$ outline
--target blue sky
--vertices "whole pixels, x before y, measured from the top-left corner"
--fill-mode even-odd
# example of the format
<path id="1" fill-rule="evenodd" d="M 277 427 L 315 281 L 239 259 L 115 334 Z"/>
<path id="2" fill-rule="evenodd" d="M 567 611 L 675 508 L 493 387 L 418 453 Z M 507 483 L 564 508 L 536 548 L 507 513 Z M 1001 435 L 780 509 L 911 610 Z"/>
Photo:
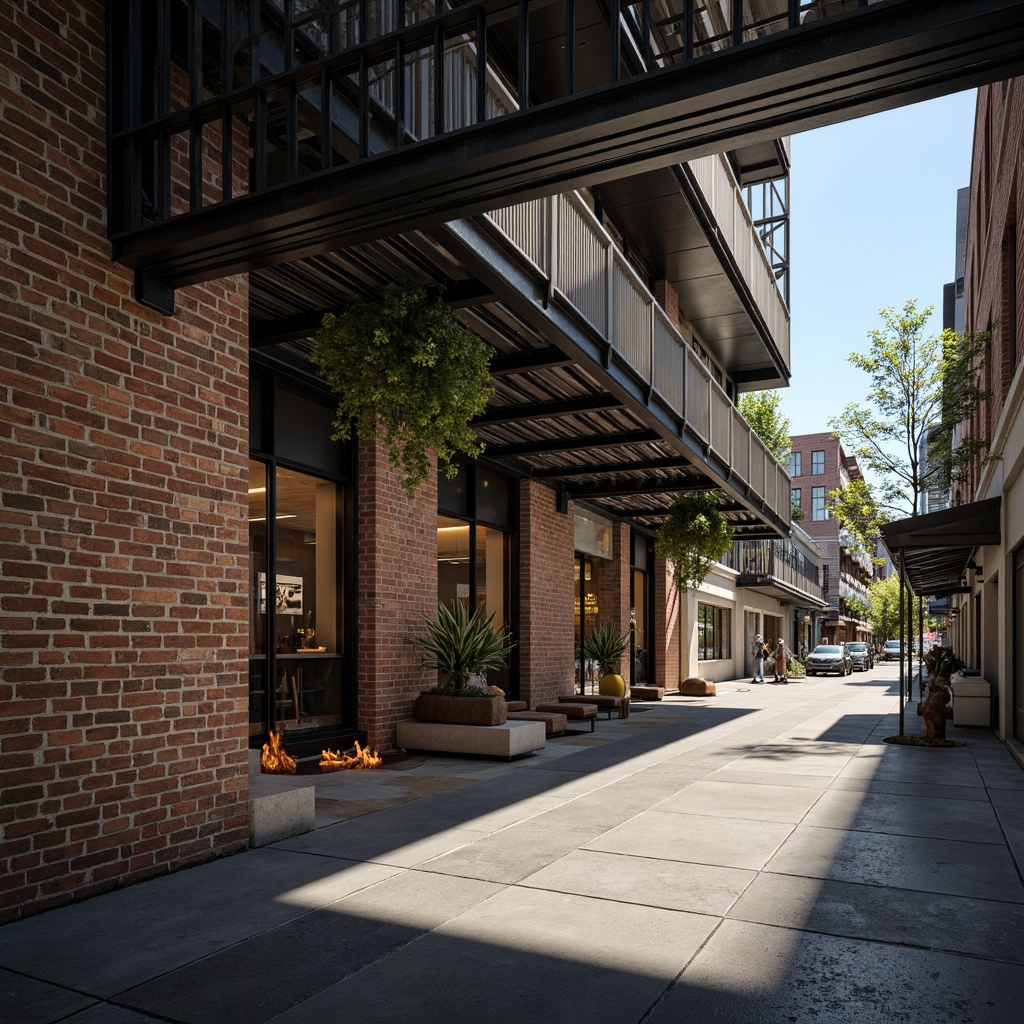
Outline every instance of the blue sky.
<path id="1" fill-rule="evenodd" d="M 920 306 L 936 306 L 929 333 L 941 331 L 942 286 L 954 279 L 956 191 L 969 183 L 976 91 L 970 91 L 809 132 L 792 137 L 791 199 L 791 387 L 782 390 L 782 413 L 790 420 L 792 435 L 828 430 L 828 420 L 851 402 L 865 403 L 870 381 L 846 360 L 851 351 L 867 351 L 869 329 L 882 326 L 878 311 L 916 297 Z"/>

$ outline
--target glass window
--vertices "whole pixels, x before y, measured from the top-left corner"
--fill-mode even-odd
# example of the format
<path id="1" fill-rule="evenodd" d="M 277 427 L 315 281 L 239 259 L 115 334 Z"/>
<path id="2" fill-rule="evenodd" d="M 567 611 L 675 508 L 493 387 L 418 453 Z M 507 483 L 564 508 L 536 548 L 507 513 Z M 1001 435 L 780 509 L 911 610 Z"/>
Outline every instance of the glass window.
<path id="1" fill-rule="evenodd" d="M 705 661 L 731 658 L 731 610 L 708 604 L 698 603 L 697 616 L 697 629 L 698 661 Z"/>
<path id="2" fill-rule="evenodd" d="M 508 535 L 503 531 L 470 523 L 440 514 L 437 520 L 437 574 L 438 602 L 448 605 L 461 601 L 467 608 L 480 607 L 485 616 L 494 615 L 493 624 L 497 627 L 509 625 Z M 509 669 L 488 672 L 487 684 L 496 685 L 508 691 Z"/>
<path id="3" fill-rule="evenodd" d="M 812 475 L 823 475 L 825 472 L 825 454 L 824 450 L 812 451 Z"/>
<path id="4" fill-rule="evenodd" d="M 796 507 L 801 507 L 802 501 L 802 492 L 801 488 L 793 488 L 791 492 L 791 504 Z"/>
<path id="5" fill-rule="evenodd" d="M 798 477 L 802 475 L 802 452 L 791 452 L 790 457 L 790 477 Z"/>
<path id="6" fill-rule="evenodd" d="M 276 554 L 274 578 L 267 580 L 267 599 L 274 602 L 277 665 L 274 694 L 274 719 L 279 730 L 319 728 L 343 724 L 343 700 L 340 656 L 343 652 L 340 528 L 341 488 L 336 484 L 299 471 L 277 468 L 275 479 L 274 545 Z"/>
<path id="7" fill-rule="evenodd" d="M 816 521 L 823 521 L 829 518 L 828 511 L 826 506 L 825 487 L 812 487 L 812 519 Z"/>

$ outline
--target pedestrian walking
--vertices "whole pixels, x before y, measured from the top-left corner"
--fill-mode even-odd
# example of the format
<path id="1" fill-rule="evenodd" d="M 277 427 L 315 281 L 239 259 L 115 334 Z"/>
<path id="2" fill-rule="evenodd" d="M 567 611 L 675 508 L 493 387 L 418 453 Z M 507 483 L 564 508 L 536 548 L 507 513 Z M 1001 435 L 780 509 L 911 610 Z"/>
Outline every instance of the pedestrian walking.
<path id="1" fill-rule="evenodd" d="M 787 684 L 786 646 L 783 639 L 780 637 L 774 650 L 774 673 L 775 677 L 774 682 L 777 684 Z"/>
<path id="2" fill-rule="evenodd" d="M 752 649 L 754 668 L 752 683 L 759 684 L 764 684 L 764 679 L 763 670 L 766 650 L 766 646 L 762 639 L 761 634 L 756 633 L 753 640 Z"/>

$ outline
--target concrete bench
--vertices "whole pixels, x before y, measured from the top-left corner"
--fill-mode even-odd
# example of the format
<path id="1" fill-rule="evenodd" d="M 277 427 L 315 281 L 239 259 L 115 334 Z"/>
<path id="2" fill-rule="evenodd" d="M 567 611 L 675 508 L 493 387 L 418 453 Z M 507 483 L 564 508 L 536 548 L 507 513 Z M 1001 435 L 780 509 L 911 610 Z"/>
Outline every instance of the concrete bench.
<path id="1" fill-rule="evenodd" d="M 311 831 L 314 827 L 315 811 L 315 785 L 311 779 L 309 785 L 295 786 L 291 776 L 272 776 L 264 775 L 257 779 L 250 779 L 249 806 L 249 844 L 251 848 L 261 847 Z"/>
<path id="2" fill-rule="evenodd" d="M 507 721 L 501 725 L 473 726 L 403 720 L 396 723 L 396 746 L 408 750 L 476 755 L 487 757 L 499 757 L 508 760 L 527 755 L 545 746 L 546 724 L 539 721 Z"/>
<path id="3" fill-rule="evenodd" d="M 598 712 L 598 706 L 592 702 L 574 702 L 572 703 L 543 703 L 537 704 L 535 710 L 539 712 L 545 712 L 562 715 L 566 718 L 576 721 L 590 721 L 590 732 L 593 732 Z"/>
<path id="4" fill-rule="evenodd" d="M 659 701 L 663 699 L 666 691 L 664 687 L 652 686 L 630 686 L 630 699 L 635 698 L 641 700 L 650 700 Z"/>
<path id="5" fill-rule="evenodd" d="M 614 696 L 593 694 L 585 695 L 574 695 L 561 695 L 557 698 L 559 703 L 568 704 L 576 703 L 581 704 L 589 703 L 607 711 L 608 718 L 610 719 L 612 710 L 617 710 L 620 718 L 625 718 L 629 716 L 629 696 Z"/>

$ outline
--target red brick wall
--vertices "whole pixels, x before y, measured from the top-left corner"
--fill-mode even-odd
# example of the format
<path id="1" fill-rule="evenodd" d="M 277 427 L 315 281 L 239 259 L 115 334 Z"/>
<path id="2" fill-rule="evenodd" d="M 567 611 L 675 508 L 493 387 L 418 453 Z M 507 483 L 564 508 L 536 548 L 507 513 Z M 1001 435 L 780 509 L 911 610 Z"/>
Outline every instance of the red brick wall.
<path id="1" fill-rule="evenodd" d="M 1024 79 L 1015 79 L 1011 84 L 1001 83 L 979 89 L 975 130 L 965 268 L 966 297 L 965 324 L 966 331 L 992 331 L 991 349 L 982 371 L 982 386 L 993 394 L 971 425 L 971 432 L 990 439 L 1001 413 L 1024 348 L 1024 247 L 1017 212 L 1024 208 Z M 957 495 L 962 502 L 975 499 L 981 471 L 976 468 L 967 487 L 961 487 Z M 1014 250 L 1008 248 L 1015 235 L 1010 228 L 1016 228 Z"/>
<path id="2" fill-rule="evenodd" d="M 179 291 L 177 317 L 163 317 L 134 302 L 131 272 L 109 263 L 105 208 L 104 5 L 98 0 L 70 5 L 53 1 L 0 8 L 0 399 L 0 876 L 0 921 L 243 848 L 247 841 L 247 290 L 244 278 Z"/>
<path id="3" fill-rule="evenodd" d="M 614 524 L 612 528 L 613 534 L 613 560 L 594 559 L 594 570 L 596 577 L 596 594 L 599 608 L 598 623 L 614 626 L 621 633 L 628 633 L 630 625 L 630 529 L 628 524 Z M 617 671 L 630 681 L 628 648 Z"/>
<path id="4" fill-rule="evenodd" d="M 569 515 L 557 512 L 555 491 L 537 483 L 525 480 L 520 483 L 520 698 L 534 704 L 572 691 L 574 647 L 573 614 L 573 587 L 574 521 L 571 502 Z"/>
<path id="5" fill-rule="evenodd" d="M 684 608 L 685 595 L 681 595 L 673 582 L 670 563 L 662 559 L 654 559 L 654 635 L 652 642 L 656 685 L 672 690 L 678 689 L 680 674 L 682 612 Z"/>
<path id="6" fill-rule="evenodd" d="M 357 448 L 358 557 L 358 725 L 367 731 L 369 744 L 383 751 L 394 750 L 395 722 L 411 716 L 413 701 L 422 688 L 435 684 L 437 675 L 418 668 L 418 653 L 404 638 L 422 633 L 422 618 L 437 611 L 437 485 L 433 474 L 411 499 L 399 483 L 398 475 L 389 467 L 387 453 L 379 442 L 360 441 Z"/>

